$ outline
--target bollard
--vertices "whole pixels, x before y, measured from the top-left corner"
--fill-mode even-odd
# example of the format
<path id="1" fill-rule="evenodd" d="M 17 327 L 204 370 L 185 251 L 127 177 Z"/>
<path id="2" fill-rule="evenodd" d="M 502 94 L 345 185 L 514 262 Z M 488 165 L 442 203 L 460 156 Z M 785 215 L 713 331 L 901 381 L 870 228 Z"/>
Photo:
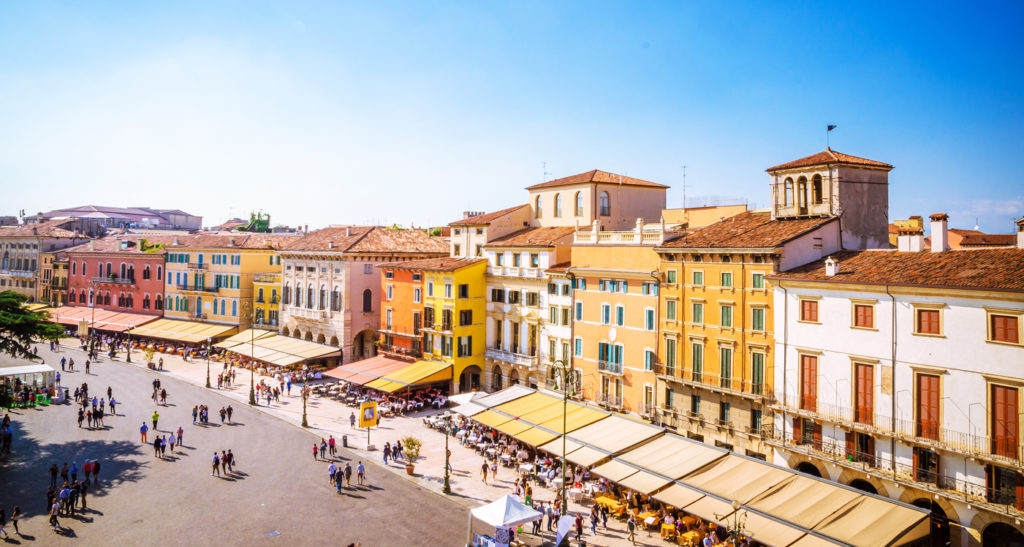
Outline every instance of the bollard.
<path id="1" fill-rule="evenodd" d="M 346 448 L 348 447 L 347 436 L 348 435 L 342 435 L 342 446 Z"/>

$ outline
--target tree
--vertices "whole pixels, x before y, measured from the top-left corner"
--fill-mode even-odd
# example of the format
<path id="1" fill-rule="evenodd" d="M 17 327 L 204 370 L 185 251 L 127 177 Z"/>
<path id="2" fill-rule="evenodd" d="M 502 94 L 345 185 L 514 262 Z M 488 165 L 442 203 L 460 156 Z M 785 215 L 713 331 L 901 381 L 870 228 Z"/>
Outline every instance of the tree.
<path id="1" fill-rule="evenodd" d="M 49 322 L 49 314 L 44 311 L 31 311 L 24 305 L 29 297 L 9 290 L 0 292 L 0 352 L 14 356 L 31 359 L 35 358 L 31 351 L 33 342 L 45 340 L 55 340 L 63 334 L 63 329 L 58 325 Z"/>

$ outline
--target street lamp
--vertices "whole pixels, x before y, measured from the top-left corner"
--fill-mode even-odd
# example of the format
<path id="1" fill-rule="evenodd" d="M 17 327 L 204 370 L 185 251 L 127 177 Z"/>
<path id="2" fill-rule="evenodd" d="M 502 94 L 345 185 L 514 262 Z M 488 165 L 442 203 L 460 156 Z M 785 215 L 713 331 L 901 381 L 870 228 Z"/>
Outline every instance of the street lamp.
<path id="1" fill-rule="evenodd" d="M 127 333 L 127 350 L 126 363 L 132 363 L 131 356 L 131 343 L 130 334 L 132 327 L 130 323 L 130 327 Z"/>
<path id="2" fill-rule="evenodd" d="M 310 394 L 310 389 L 308 386 L 304 386 L 302 392 L 301 392 L 303 404 L 303 410 L 302 421 L 301 423 L 302 427 L 309 427 L 307 419 L 307 401 Z"/>
<path id="3" fill-rule="evenodd" d="M 551 364 L 553 374 L 558 382 L 563 394 L 563 417 L 562 440 L 561 475 L 562 482 L 560 495 L 561 503 L 561 514 L 566 514 L 567 509 L 566 490 L 566 461 L 567 413 L 567 403 L 570 390 L 571 388 L 575 394 L 576 390 L 577 378 L 574 372 L 571 361 L 567 359 L 553 360 Z"/>
<path id="4" fill-rule="evenodd" d="M 733 545 L 737 545 L 744 532 L 747 515 L 745 510 L 741 516 L 740 514 L 741 504 L 735 500 L 730 504 L 733 510 L 732 515 L 732 525 L 730 529 L 731 540 Z M 716 513 L 715 516 L 716 520 L 727 523 L 727 514 L 720 515 Z"/>
<path id="5" fill-rule="evenodd" d="M 207 338 L 207 353 L 206 357 L 207 365 L 206 384 L 206 388 L 211 388 L 210 375 L 210 360 L 211 346 L 212 338 Z"/>
<path id="6" fill-rule="evenodd" d="M 450 422 L 450 414 L 447 414 L 445 420 L 445 459 L 444 480 L 442 490 L 443 494 L 451 494 L 450 481 L 449 444 Z"/>
<path id="7" fill-rule="evenodd" d="M 253 406 L 257 405 L 255 394 L 254 374 L 255 368 L 254 333 L 254 329 L 250 325 L 251 345 L 251 350 L 250 355 L 252 356 L 250 360 L 250 370 L 251 374 L 250 381 L 250 385 L 249 404 Z M 303 424 L 305 427 L 305 396 L 304 399 L 304 411 Z"/>

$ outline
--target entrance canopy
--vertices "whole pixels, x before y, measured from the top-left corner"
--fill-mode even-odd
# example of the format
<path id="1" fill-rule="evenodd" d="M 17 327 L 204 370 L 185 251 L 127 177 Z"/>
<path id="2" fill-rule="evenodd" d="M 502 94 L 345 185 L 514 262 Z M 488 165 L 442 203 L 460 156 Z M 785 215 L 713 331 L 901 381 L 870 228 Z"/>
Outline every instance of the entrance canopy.
<path id="1" fill-rule="evenodd" d="M 275 332 L 261 329 L 249 329 L 227 339 L 216 346 L 241 355 L 278 366 L 290 366 L 311 360 L 335 356 L 341 353 L 339 348 L 279 335 Z"/>
<path id="2" fill-rule="evenodd" d="M 390 393 L 412 386 L 452 380 L 452 364 L 420 360 L 365 384 L 368 387 Z"/>
<path id="3" fill-rule="evenodd" d="M 78 326 L 81 321 L 87 321 L 93 329 L 120 332 L 157 320 L 160 316 L 133 313 L 119 312 L 104 309 L 73 306 L 64 306 L 49 310 L 51 321 L 65 325 Z"/>
<path id="4" fill-rule="evenodd" d="M 411 362 L 384 356 L 377 356 L 358 361 L 329 370 L 325 374 L 329 376 L 355 384 L 362 385 L 404 368 Z"/>
<path id="5" fill-rule="evenodd" d="M 236 326 L 219 325 L 208 323 L 167 319 L 158 319 L 142 326 L 131 329 L 130 333 L 134 335 L 194 344 L 198 344 L 209 339 L 216 339 L 233 333 L 237 330 Z"/>
<path id="6" fill-rule="evenodd" d="M 513 496 L 507 494 L 493 502 L 471 510 L 471 515 L 493 527 L 513 527 L 534 521 L 541 517 L 541 513 L 517 501 Z"/>

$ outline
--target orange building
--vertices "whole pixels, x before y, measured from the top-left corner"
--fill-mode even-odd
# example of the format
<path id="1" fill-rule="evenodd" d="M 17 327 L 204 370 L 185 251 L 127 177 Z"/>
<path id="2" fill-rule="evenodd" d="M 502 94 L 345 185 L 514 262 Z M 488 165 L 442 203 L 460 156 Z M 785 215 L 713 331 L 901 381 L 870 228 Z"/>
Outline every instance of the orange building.
<path id="1" fill-rule="evenodd" d="M 418 359 L 422 357 L 423 295 L 424 284 L 422 271 L 404 267 L 394 267 L 399 264 L 385 264 L 380 266 L 382 271 L 381 284 L 381 314 L 379 348 L 379 353 L 392 357 L 408 359 Z"/>

